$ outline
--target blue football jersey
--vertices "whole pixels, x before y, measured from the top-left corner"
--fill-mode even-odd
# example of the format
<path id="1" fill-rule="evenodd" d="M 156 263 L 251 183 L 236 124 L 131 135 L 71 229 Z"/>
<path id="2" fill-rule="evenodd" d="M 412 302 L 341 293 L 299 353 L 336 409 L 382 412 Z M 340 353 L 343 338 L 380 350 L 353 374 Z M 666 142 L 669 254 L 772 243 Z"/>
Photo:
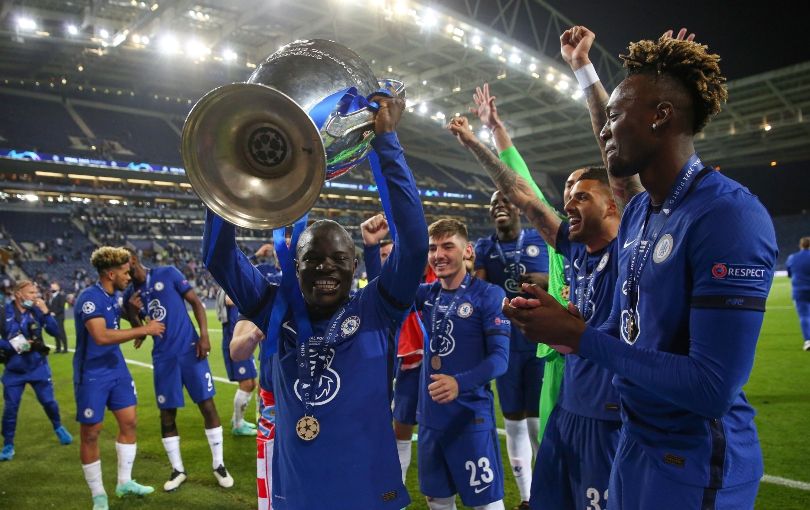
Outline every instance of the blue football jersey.
<path id="1" fill-rule="evenodd" d="M 74 316 L 76 332 L 76 351 L 73 359 L 75 384 L 84 384 L 100 380 L 113 379 L 125 376 L 129 378 L 129 372 L 119 345 L 98 345 L 90 334 L 85 324 L 88 320 L 98 317 L 104 318 L 107 329 L 120 329 L 119 323 L 122 311 L 120 298 L 115 294 L 108 294 L 98 283 L 83 290 L 79 295 L 74 305 Z"/>
<path id="2" fill-rule="evenodd" d="M 792 296 L 794 300 L 801 301 L 810 301 L 810 249 L 804 249 L 792 254 L 787 258 L 786 267 L 791 280 L 792 288 Z"/>
<path id="3" fill-rule="evenodd" d="M 192 289 L 184 275 L 175 266 L 161 266 L 148 269 L 145 282 L 140 284 L 134 283 L 127 289 L 124 295 L 124 303 L 135 291 L 140 291 L 142 301 L 147 308 L 150 319 L 163 322 L 166 327 L 163 335 L 155 336 L 152 353 L 154 358 L 189 355 L 196 356 L 196 343 L 199 337 L 187 310 L 184 294 Z"/>
<path id="4" fill-rule="evenodd" d="M 277 408 L 277 438 L 273 462 L 273 508 L 383 508 L 400 509 L 408 504 L 409 498 L 401 483 L 401 471 L 396 461 L 396 449 L 391 420 L 389 387 L 395 352 L 391 331 L 395 331 L 404 317 L 404 312 L 393 307 L 380 295 L 377 279 L 354 295 L 338 320 L 338 341 L 324 350 L 309 349 L 310 367 L 315 365 L 315 357 L 322 356 L 325 366 L 315 384 L 312 413 L 320 423 L 320 433 L 316 439 L 308 443 L 301 440 L 296 434 L 296 422 L 307 412 L 301 398 L 304 383 L 299 378 L 296 364 L 297 342 L 296 324 L 291 316 L 284 322 L 278 352 L 273 358 L 273 386 Z M 312 323 L 314 336 L 323 337 L 330 321 Z M 352 466 L 351 480 L 336 474 L 337 465 Z M 312 490 L 311 479 L 321 480 L 317 491 Z M 368 409 L 389 409 L 387 413 L 369 413 Z M 334 506 L 323 501 L 323 494 L 328 494 Z M 335 480 L 327 487 L 324 480 Z M 307 451 L 306 457 L 299 454 L 302 449 Z M 365 490 L 357 491 L 358 485 L 362 485 Z M 340 459 L 339 465 L 331 461 Z"/>
<path id="5" fill-rule="evenodd" d="M 571 262 L 571 274 L 569 300 L 579 307 L 589 325 L 598 327 L 604 323 L 611 314 L 619 263 L 617 239 L 612 240 L 605 248 L 593 253 L 588 253 L 586 247 L 583 243 L 569 241 L 569 223 L 564 221 L 560 226 L 556 241 L 557 250 Z M 574 354 L 566 356 L 564 374 L 558 404 L 568 412 L 585 417 L 603 420 L 620 420 L 618 392 L 612 383 L 613 373 L 594 362 Z"/>
<path id="6" fill-rule="evenodd" d="M 765 208 L 747 189 L 720 173 L 707 168 L 700 172 L 677 208 L 656 210 L 650 207 L 648 193 L 637 194 L 625 209 L 619 233 L 621 247 L 614 313 L 614 331 L 635 351 L 644 356 L 661 355 L 655 367 L 642 361 L 644 377 L 658 378 L 665 387 L 657 388 L 635 383 L 627 377 L 617 375 L 614 380 L 620 393 L 625 431 L 642 446 L 653 463 L 673 479 L 698 486 L 727 487 L 759 479 L 764 471 L 754 420 L 755 411 L 748 403 L 741 388 L 748 377 L 753 359 L 753 344 L 740 345 L 739 338 L 723 338 L 723 321 L 739 322 L 736 311 L 763 311 L 772 280 L 776 251 L 776 243 L 773 225 Z M 741 380 L 724 414 L 719 418 L 694 410 L 702 405 L 693 399 L 677 403 L 675 396 L 661 396 L 665 392 L 686 395 L 680 388 L 691 382 L 695 363 L 685 364 L 676 372 L 673 367 L 688 355 L 712 372 L 735 373 Z M 639 275 L 636 320 L 638 335 L 632 336 L 629 275 L 629 264 L 635 250 L 646 243 L 643 225 L 658 220 L 664 224 Z M 690 320 L 698 317 L 695 310 L 712 312 L 711 321 L 702 332 L 690 328 Z M 721 384 L 722 380 L 713 377 L 693 385 L 711 396 L 713 384 Z M 718 329 L 696 344 L 695 335 L 705 334 L 714 324 Z"/>
<path id="7" fill-rule="evenodd" d="M 517 252 L 518 239 L 506 242 L 498 242 L 496 234 L 477 240 L 475 247 L 475 269 L 482 269 L 486 270 L 487 281 L 505 290 L 507 297 L 512 298 L 520 295 L 521 282 L 514 279 L 515 274 L 536 273 L 548 273 L 548 267 L 549 263 L 547 246 L 535 229 L 528 228 L 521 230 L 524 236 L 519 258 Z M 510 351 L 536 351 L 538 345 L 527 340 L 517 327 L 513 327 L 510 339 Z M 515 271 L 516 258 L 518 266 Z M 499 243 L 501 251 L 497 249 Z"/>
<path id="8" fill-rule="evenodd" d="M 467 431 L 492 429 L 495 425 L 493 402 L 493 394 L 490 388 L 490 381 L 506 371 L 508 360 L 508 348 L 511 323 L 502 313 L 502 304 L 505 294 L 501 288 L 477 278 L 472 278 L 467 289 L 443 290 L 439 281 L 421 285 L 415 300 L 415 307 L 420 311 L 430 342 L 425 347 L 425 360 L 422 364 L 420 391 L 417 413 L 417 422 L 421 425 L 440 430 Z M 459 395 L 454 401 L 444 404 L 435 403 L 430 396 L 427 388 L 432 382 L 430 374 L 448 374 L 456 378 L 459 386 Z M 493 372 L 483 361 L 488 357 L 497 358 L 498 363 Z M 437 369 L 433 365 L 436 355 L 441 360 L 441 366 Z M 431 327 L 434 319 L 438 321 L 436 328 Z M 434 310 L 438 299 L 438 310 Z"/>

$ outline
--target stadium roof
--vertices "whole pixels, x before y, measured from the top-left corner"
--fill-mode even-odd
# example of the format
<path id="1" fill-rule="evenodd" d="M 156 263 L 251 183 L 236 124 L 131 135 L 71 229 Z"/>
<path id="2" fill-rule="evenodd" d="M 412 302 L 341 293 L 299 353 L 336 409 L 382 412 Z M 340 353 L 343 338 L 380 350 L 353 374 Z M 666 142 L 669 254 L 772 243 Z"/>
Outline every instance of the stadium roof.
<path id="1" fill-rule="evenodd" d="M 6 1 L 0 11 L 0 79 L 50 81 L 57 88 L 83 84 L 123 88 L 137 94 L 181 95 L 196 99 L 215 86 L 245 79 L 257 63 L 284 44 L 300 38 L 329 38 L 348 45 L 370 62 L 377 75 L 405 80 L 412 114 L 402 124 L 401 135 L 408 152 L 433 162 L 479 173 L 478 167 L 441 126 L 454 114 L 466 112 L 474 88 L 486 80 L 492 84 L 501 111 L 517 144 L 533 171 L 563 172 L 599 160 L 583 98 L 574 96 L 577 86 L 559 56 L 558 35 L 573 23 L 552 6 L 539 0 L 461 0 L 430 4 L 405 0 L 236 0 L 227 2 L 175 0 L 28 0 L 22 6 Z M 730 81 L 730 102 L 697 142 L 705 160 L 726 167 L 743 166 L 810 159 L 810 128 L 802 113 L 810 110 L 810 61 Z M 594 59 L 603 81 L 612 88 L 622 77 L 616 56 L 598 45 Z"/>

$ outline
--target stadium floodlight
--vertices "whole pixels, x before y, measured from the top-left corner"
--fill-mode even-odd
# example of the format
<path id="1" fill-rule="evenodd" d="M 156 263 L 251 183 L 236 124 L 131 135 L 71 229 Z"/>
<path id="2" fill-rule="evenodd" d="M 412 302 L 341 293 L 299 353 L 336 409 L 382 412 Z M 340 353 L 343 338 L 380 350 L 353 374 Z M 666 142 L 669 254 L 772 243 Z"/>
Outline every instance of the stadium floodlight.
<path id="1" fill-rule="evenodd" d="M 18 29 L 26 31 L 35 31 L 38 27 L 36 22 L 32 18 L 24 17 L 20 17 L 16 19 L 16 24 Z"/>
<path id="2" fill-rule="evenodd" d="M 546 80 L 549 82 L 553 82 L 555 79 L 555 75 L 552 73 L 548 73 L 546 76 Z"/>
<path id="3" fill-rule="evenodd" d="M 537 67 L 535 63 L 531 63 L 528 67 L 529 71 L 533 73 L 536 71 Z"/>
<path id="4" fill-rule="evenodd" d="M 448 34 L 452 34 L 454 32 L 455 28 L 453 24 L 452 23 L 448 23 L 450 24 L 446 25 L 446 31 Z"/>
<path id="5" fill-rule="evenodd" d="M 477 35 L 472 36 L 471 41 L 473 45 L 480 45 L 482 41 L 481 36 L 476 34 Z"/>
<path id="6" fill-rule="evenodd" d="M 500 55 L 503 53 L 503 49 L 497 44 L 493 44 L 491 47 L 491 52 L 495 55 Z"/>
<path id="7" fill-rule="evenodd" d="M 230 62 L 235 61 L 238 57 L 237 53 L 233 50 L 228 48 L 228 49 L 223 50 L 223 59 L 228 62 Z"/>
<path id="8" fill-rule="evenodd" d="M 514 64 L 520 64 L 522 61 L 522 59 L 518 53 L 512 53 L 509 58 L 509 61 Z"/>
<path id="9" fill-rule="evenodd" d="M 187 42 L 186 47 L 186 54 L 190 57 L 196 59 L 202 59 L 211 54 L 211 50 L 205 44 L 200 41 L 196 39 L 192 39 Z"/>
<path id="10" fill-rule="evenodd" d="M 568 81 L 563 79 L 562 79 L 557 83 L 556 87 L 558 90 L 563 91 L 567 89 L 569 85 Z"/>
<path id="11" fill-rule="evenodd" d="M 435 27 L 438 22 L 438 16 L 436 12 L 431 8 L 427 8 L 422 12 L 421 22 L 424 27 L 429 28 Z"/>
<path id="12" fill-rule="evenodd" d="M 484 128 L 479 131 L 478 138 L 483 141 L 487 142 L 490 138 L 490 132 L 486 129 Z"/>
<path id="13" fill-rule="evenodd" d="M 583 91 L 580 89 L 578 89 L 570 96 L 573 97 L 571 98 L 576 100 L 581 98 L 583 95 Z"/>
<path id="14" fill-rule="evenodd" d="M 772 129 L 772 125 L 766 122 L 762 125 L 762 129 L 767 132 L 771 130 Z"/>
<path id="15" fill-rule="evenodd" d="M 180 49 L 180 46 L 177 38 L 170 34 L 165 34 L 167 35 L 162 36 L 159 42 L 160 51 L 165 54 L 170 55 L 179 53 Z"/>
<path id="16" fill-rule="evenodd" d="M 440 111 L 438 112 L 436 112 L 435 116 L 437 119 L 444 120 L 446 117 L 444 113 Z"/>
<path id="17" fill-rule="evenodd" d="M 35 202 L 39 200 L 39 198 L 37 195 L 33 194 L 27 194 L 23 195 L 23 197 L 26 201 L 33 202 Z"/>
<path id="18" fill-rule="evenodd" d="M 103 28 L 99 30 L 99 36 L 104 39 L 110 38 L 109 37 L 109 31 Z"/>
<path id="19" fill-rule="evenodd" d="M 428 110 L 427 104 L 423 103 L 419 106 L 418 111 L 421 114 L 426 114 Z"/>
<path id="20" fill-rule="evenodd" d="M 141 36 L 138 34 L 133 34 L 131 38 L 132 42 L 136 44 L 141 44 Z"/>
<path id="21" fill-rule="evenodd" d="M 74 36 L 78 35 L 79 31 L 79 30 L 77 26 L 73 24 L 69 24 L 68 26 L 67 24 L 66 30 L 69 35 Z"/>
<path id="22" fill-rule="evenodd" d="M 141 36 L 141 44 L 145 46 L 148 45 L 149 45 L 150 39 L 148 36 Z"/>

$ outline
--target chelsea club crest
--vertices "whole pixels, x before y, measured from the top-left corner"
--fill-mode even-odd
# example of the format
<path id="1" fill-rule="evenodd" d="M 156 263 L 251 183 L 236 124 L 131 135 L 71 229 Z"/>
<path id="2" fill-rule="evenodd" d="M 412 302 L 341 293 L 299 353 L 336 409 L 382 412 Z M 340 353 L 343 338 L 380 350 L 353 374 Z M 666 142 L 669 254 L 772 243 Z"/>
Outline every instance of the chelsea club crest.
<path id="1" fill-rule="evenodd" d="M 527 246 L 526 251 L 527 256 L 532 257 L 537 257 L 540 253 L 540 249 L 538 246 L 534 245 L 531 245 Z"/>
<path id="2" fill-rule="evenodd" d="M 457 315 L 462 318 L 467 318 L 471 316 L 473 312 L 473 307 L 471 303 L 465 302 L 459 306 L 457 311 Z"/>
<path id="3" fill-rule="evenodd" d="M 599 262 L 597 266 L 596 271 L 599 272 L 603 270 L 606 266 L 609 260 L 609 257 L 610 253 L 606 252 L 602 257 Z"/>
<path id="4" fill-rule="evenodd" d="M 671 234 L 667 234 L 662 236 L 655 246 L 652 257 L 655 263 L 660 263 L 666 260 L 671 253 L 674 246 L 674 240 Z"/>
<path id="5" fill-rule="evenodd" d="M 359 329 L 360 323 L 360 318 L 357 316 L 350 316 L 343 321 L 340 328 L 342 337 L 347 338 L 355 333 Z"/>
<path id="6" fill-rule="evenodd" d="M 159 281 L 155 283 L 154 287 L 155 291 L 162 291 L 164 288 L 164 283 Z"/>

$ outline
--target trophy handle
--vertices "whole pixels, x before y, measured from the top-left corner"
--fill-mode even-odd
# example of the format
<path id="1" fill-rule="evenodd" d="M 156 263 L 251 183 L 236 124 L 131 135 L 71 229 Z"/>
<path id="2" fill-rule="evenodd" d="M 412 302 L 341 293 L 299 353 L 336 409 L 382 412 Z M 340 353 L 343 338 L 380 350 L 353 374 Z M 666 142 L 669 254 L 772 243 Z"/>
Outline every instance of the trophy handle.
<path id="1" fill-rule="evenodd" d="M 353 112 L 343 115 L 338 114 L 329 119 L 322 130 L 322 134 L 325 134 L 335 139 L 339 139 L 351 133 L 359 131 L 364 132 L 371 129 L 374 124 L 378 104 L 372 102 L 369 106 Z M 390 79 L 379 80 L 380 89 L 385 90 L 393 96 L 399 96 L 404 98 L 405 91 L 405 87 L 404 83 L 398 80 Z"/>

